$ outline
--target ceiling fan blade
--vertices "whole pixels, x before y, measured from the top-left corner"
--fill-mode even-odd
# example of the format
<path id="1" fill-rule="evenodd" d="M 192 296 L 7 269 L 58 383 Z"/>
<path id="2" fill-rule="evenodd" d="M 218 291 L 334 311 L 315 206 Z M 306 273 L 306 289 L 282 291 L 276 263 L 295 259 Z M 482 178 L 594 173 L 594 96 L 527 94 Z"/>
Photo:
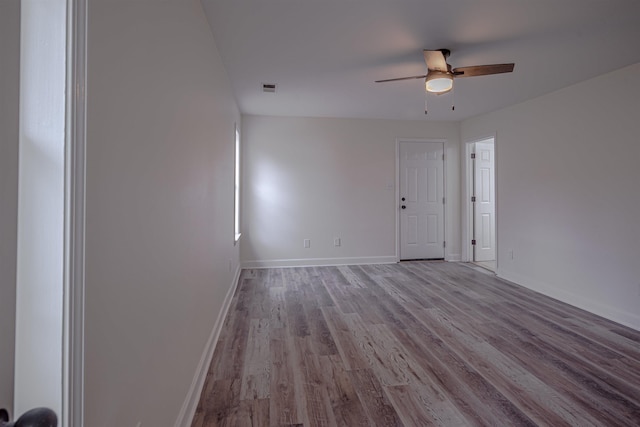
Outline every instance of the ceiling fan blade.
<path id="1" fill-rule="evenodd" d="M 448 72 L 448 66 L 445 58 L 449 55 L 449 51 L 445 49 L 437 50 L 428 50 L 424 49 L 423 52 L 424 57 L 428 70 L 436 70 L 444 72 Z"/>
<path id="2" fill-rule="evenodd" d="M 374 82 L 376 83 L 386 82 L 397 81 L 414 79 L 426 78 L 426 75 L 418 75 L 420 76 L 415 76 L 396 78 L 382 80 L 378 80 Z"/>
<path id="3" fill-rule="evenodd" d="M 467 77 L 488 75 L 505 73 L 509 73 L 513 71 L 515 64 L 513 63 L 508 63 L 504 64 L 499 64 L 483 65 L 463 67 L 459 67 L 452 70 L 455 78 L 463 77 Z"/>

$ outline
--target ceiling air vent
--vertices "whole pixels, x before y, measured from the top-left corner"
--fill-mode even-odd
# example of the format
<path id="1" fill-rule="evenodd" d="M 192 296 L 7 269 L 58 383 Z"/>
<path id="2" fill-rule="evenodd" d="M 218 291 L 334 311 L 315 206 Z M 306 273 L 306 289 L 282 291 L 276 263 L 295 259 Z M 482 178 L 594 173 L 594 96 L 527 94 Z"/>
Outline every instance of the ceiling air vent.
<path id="1" fill-rule="evenodd" d="M 268 93 L 275 93 L 276 91 L 276 84 L 267 83 L 263 83 L 262 88 L 263 88 L 263 92 Z"/>

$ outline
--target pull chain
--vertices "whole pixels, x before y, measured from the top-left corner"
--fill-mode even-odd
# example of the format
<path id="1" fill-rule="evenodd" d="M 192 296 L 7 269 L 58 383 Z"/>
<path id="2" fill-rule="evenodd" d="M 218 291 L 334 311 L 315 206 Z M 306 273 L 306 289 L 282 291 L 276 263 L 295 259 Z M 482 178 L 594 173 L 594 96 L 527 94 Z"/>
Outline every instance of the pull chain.
<path id="1" fill-rule="evenodd" d="M 452 98 L 452 103 L 451 110 L 454 111 L 455 111 L 455 91 L 453 87 L 452 88 L 451 92 Z"/>
<path id="2" fill-rule="evenodd" d="M 427 103 L 428 97 L 428 93 L 429 92 L 425 91 L 425 97 L 424 112 L 426 116 L 428 112 Z"/>

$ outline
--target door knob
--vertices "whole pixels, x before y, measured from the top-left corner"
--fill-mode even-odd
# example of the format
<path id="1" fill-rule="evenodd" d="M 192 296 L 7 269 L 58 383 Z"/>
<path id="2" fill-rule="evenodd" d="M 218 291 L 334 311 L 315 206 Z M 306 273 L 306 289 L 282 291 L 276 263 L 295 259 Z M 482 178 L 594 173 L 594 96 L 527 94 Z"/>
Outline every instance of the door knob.
<path id="1" fill-rule="evenodd" d="M 401 206 L 402 209 L 406 209 L 406 206 L 404 205 Z"/>
<path id="2" fill-rule="evenodd" d="M 400 200 L 405 201 L 406 200 L 405 197 L 401 197 L 403 198 Z"/>
<path id="3" fill-rule="evenodd" d="M 4 409 L 0 409 L 0 427 L 57 427 L 57 416 L 53 410 L 46 408 L 36 408 L 26 412 L 14 422 L 9 422 L 9 413 Z"/>

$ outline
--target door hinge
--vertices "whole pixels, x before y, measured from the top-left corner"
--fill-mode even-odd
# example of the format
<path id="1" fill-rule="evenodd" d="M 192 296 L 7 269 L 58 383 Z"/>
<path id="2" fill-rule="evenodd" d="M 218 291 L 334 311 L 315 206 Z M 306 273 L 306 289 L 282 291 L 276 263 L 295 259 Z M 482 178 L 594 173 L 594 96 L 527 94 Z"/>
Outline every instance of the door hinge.
<path id="1" fill-rule="evenodd" d="M 476 196 L 471 196 L 471 202 L 476 202 Z"/>
<path id="2" fill-rule="evenodd" d="M 445 158 L 445 154 L 442 154 L 442 159 L 444 162 Z"/>
<path id="3" fill-rule="evenodd" d="M 443 196 L 442 203 L 445 204 L 445 199 Z"/>
<path id="4" fill-rule="evenodd" d="M 474 239 L 472 239 L 471 243 L 472 245 L 476 245 L 476 240 Z"/>
<path id="5" fill-rule="evenodd" d="M 446 248 L 446 241 L 443 241 L 443 248 Z"/>
<path id="6" fill-rule="evenodd" d="M 476 158 L 476 154 L 475 153 L 471 153 L 471 159 L 475 159 Z"/>

